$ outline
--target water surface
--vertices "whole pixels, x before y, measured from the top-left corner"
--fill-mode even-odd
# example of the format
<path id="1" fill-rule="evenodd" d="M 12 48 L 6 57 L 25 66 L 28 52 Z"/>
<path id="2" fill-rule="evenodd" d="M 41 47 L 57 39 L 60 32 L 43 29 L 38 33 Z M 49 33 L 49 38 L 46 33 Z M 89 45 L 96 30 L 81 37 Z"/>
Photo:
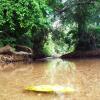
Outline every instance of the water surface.
<path id="1" fill-rule="evenodd" d="M 100 72 L 99 74 L 100 68 L 100 59 L 80 59 L 72 60 L 68 61 L 68 60 L 55 59 L 51 59 L 43 62 L 35 62 L 30 64 L 22 63 L 14 63 L 4 64 L 0 64 L 0 100 L 100 100 Z M 75 89 L 76 91 L 75 93 L 69 94 L 55 94 L 51 93 L 51 94 L 28 92 L 24 91 L 24 89 L 27 85 L 28 86 L 33 84 L 35 85 L 50 84 L 57 84 L 65 86 L 69 86 Z"/>

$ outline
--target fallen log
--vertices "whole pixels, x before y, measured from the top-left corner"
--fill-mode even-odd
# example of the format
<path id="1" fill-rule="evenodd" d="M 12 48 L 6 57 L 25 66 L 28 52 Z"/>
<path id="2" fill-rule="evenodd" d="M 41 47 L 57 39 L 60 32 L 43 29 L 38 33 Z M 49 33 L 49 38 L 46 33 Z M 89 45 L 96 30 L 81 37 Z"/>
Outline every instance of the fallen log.
<path id="1" fill-rule="evenodd" d="M 15 47 L 16 51 L 19 51 L 17 52 L 21 51 L 28 52 L 28 53 L 32 53 L 33 52 L 32 49 L 26 46 L 20 45 L 16 45 Z"/>

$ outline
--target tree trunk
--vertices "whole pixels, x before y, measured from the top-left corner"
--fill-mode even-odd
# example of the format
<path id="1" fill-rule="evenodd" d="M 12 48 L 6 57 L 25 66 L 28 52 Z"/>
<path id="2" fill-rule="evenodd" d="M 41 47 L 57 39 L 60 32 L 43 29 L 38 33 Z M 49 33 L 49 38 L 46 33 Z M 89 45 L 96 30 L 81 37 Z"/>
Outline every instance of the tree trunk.
<path id="1" fill-rule="evenodd" d="M 92 37 L 91 32 L 90 34 L 87 30 L 87 18 L 88 14 L 87 9 L 88 11 L 88 6 L 84 5 L 85 6 L 81 5 L 77 5 L 76 12 L 77 12 L 76 15 L 76 22 L 78 25 L 78 31 L 77 35 L 78 41 L 76 47 L 76 51 L 82 50 L 80 51 L 89 50 L 90 50 L 94 48 L 95 48 L 95 44 L 93 36 Z"/>

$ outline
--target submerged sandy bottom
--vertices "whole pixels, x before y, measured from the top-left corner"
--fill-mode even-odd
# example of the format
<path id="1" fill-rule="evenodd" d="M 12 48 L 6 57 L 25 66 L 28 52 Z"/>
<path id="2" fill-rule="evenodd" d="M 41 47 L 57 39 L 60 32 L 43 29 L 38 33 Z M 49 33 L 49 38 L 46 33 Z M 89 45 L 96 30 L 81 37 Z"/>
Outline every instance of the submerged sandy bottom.
<path id="1" fill-rule="evenodd" d="M 13 63 L 7 64 L 0 64 L 0 100 L 100 100 L 100 59 L 79 59 L 68 61 L 64 61 L 60 59 L 55 59 L 57 60 L 52 60 L 44 62 L 35 62 L 31 64 L 16 63 L 12 64 Z M 55 94 L 51 93 L 51 94 L 44 93 L 40 93 L 28 92 L 24 91 L 24 89 L 27 85 L 28 86 L 33 84 L 35 85 L 48 84 L 57 84 L 67 86 L 71 86 L 69 87 L 75 88 L 76 92 L 71 94 Z"/>

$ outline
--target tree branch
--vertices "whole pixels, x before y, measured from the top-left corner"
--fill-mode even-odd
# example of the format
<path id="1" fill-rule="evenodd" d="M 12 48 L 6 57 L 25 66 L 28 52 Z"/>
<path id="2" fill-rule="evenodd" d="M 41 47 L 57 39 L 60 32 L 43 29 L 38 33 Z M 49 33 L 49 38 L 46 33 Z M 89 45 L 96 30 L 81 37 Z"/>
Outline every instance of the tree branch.
<path id="1" fill-rule="evenodd" d="M 70 8 L 77 5 L 81 5 L 90 4 L 94 4 L 94 1 L 96 0 L 87 0 L 89 1 L 79 2 L 73 3 L 64 7 L 64 8 L 58 11 L 59 15 L 60 14 L 64 12 Z"/>

